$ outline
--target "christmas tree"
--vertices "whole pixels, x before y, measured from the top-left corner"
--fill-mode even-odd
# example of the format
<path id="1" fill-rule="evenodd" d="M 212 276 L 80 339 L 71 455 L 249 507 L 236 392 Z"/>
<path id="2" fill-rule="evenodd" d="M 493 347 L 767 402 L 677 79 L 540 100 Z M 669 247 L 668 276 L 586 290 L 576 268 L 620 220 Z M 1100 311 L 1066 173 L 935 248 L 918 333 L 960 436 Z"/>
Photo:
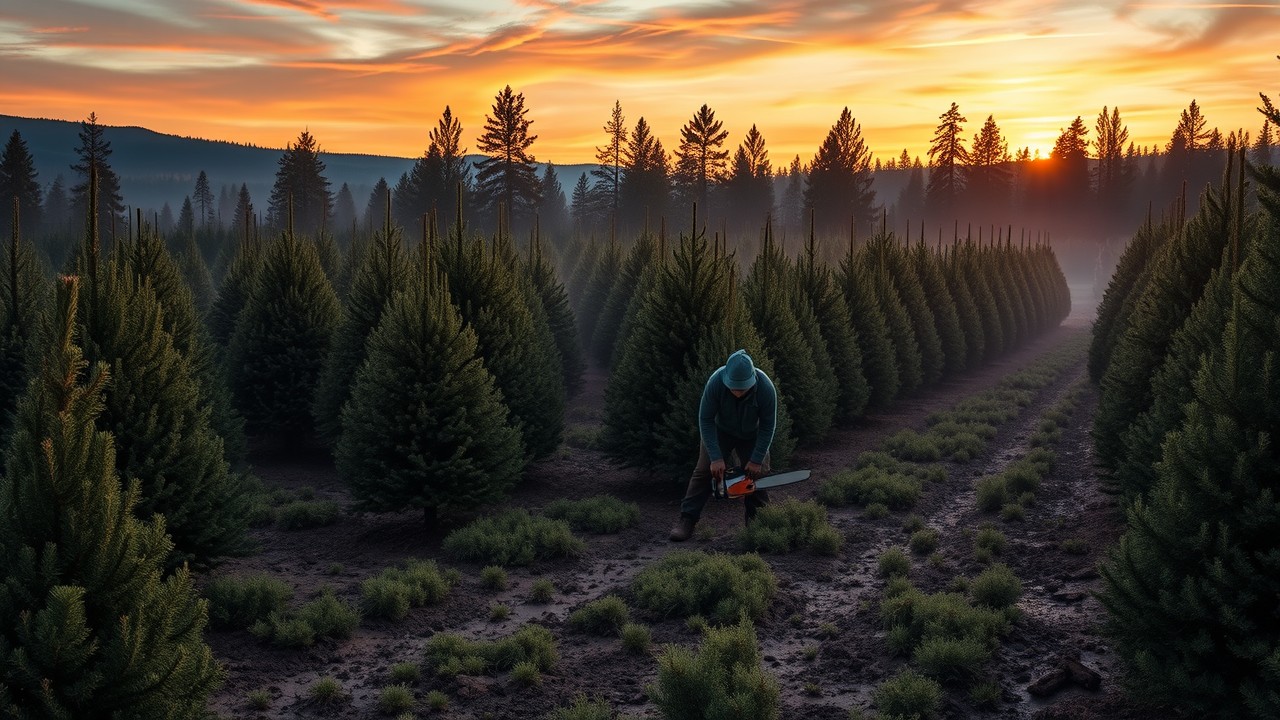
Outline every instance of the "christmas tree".
<path id="1" fill-rule="evenodd" d="M 899 392 L 908 393 L 920 388 L 923 382 L 923 361 L 912 320 L 895 285 L 882 255 L 871 248 L 864 246 L 858 257 L 866 279 L 869 283 L 878 308 L 885 318 L 893 348 L 899 383 Z"/>
<path id="2" fill-rule="evenodd" d="M 396 294 L 368 340 L 368 358 L 357 373 L 354 388 L 342 414 L 342 433 L 336 453 L 338 471 L 349 484 L 359 508 L 380 512 L 421 509 L 429 521 L 439 513 L 454 513 L 499 500 L 518 479 L 524 462 L 520 431 L 508 424 L 508 412 L 493 377 L 481 359 L 476 333 L 464 324 L 435 265 L 432 250 L 425 244 L 418 257 L 421 265 L 409 288 Z"/>
<path id="3" fill-rule="evenodd" d="M 237 246 L 218 289 L 217 296 L 208 314 L 207 323 L 214 341 L 224 348 L 230 343 L 240 313 L 245 306 L 257 281 L 257 274 L 261 266 L 263 257 L 262 247 L 256 239 L 246 237 Z"/>
<path id="4" fill-rule="evenodd" d="M 897 244 L 896 238 L 891 234 L 881 234 L 872 239 L 863 250 L 870 266 L 882 269 L 894 292 L 900 300 L 916 342 L 919 354 L 920 381 L 922 385 L 932 385 L 940 379 L 946 362 L 933 315 L 918 278 L 905 250 Z"/>
<path id="5" fill-rule="evenodd" d="M 465 238 L 460 224 L 452 236 L 440 249 L 440 263 L 447 279 L 452 301 L 459 308 L 464 324 L 475 332 L 484 364 L 494 376 L 513 423 L 520 428 L 524 448 L 530 460 L 549 456 L 561 443 L 564 418 L 564 388 L 558 357 L 548 353 L 516 272 L 519 265 L 510 256 L 500 236 L 491 246 L 477 238 Z"/>
<path id="6" fill-rule="evenodd" d="M 946 278 L 943 273 L 939 259 L 922 241 L 909 250 L 909 262 L 919 282 L 922 293 L 932 314 L 944 361 L 944 374 L 952 374 L 966 367 L 968 355 L 965 337 L 960 325 L 959 312 Z"/>
<path id="7" fill-rule="evenodd" d="M 210 407 L 188 357 L 175 346 L 175 336 L 165 329 L 166 319 L 182 317 L 180 302 L 163 307 L 151 283 L 152 277 L 175 283 L 191 317 L 190 298 L 170 259 L 163 272 L 153 270 L 150 276 L 135 270 L 147 264 L 140 258 L 168 257 L 162 242 L 145 232 L 137 241 L 118 242 L 117 251 L 105 265 L 100 256 L 95 207 L 97 196 L 92 187 L 89 196 L 90 224 L 78 264 L 86 270 L 77 316 L 84 357 L 88 362 L 105 364 L 111 370 L 111 382 L 105 386 L 96 426 L 114 437 L 116 472 L 138 486 L 136 510 L 142 518 L 161 513 L 173 543 L 170 565 L 190 561 L 203 564 L 222 556 L 242 553 L 245 548 L 245 494 L 239 478 L 230 472 L 222 439 L 209 425 Z"/>
<path id="8" fill-rule="evenodd" d="M 965 353 L 960 367 L 967 369 L 976 367 L 981 364 L 985 355 L 984 327 L 973 291 L 967 281 L 958 248 L 954 246 L 945 251 L 940 261 L 940 269 L 955 307 L 960 333 L 964 341 Z"/>
<path id="9" fill-rule="evenodd" d="M 328 443 L 335 442 L 342 431 L 342 408 L 351 395 L 355 375 L 367 356 L 367 339 L 377 326 L 392 297 L 407 288 L 410 266 L 403 248 L 400 227 L 392 226 L 389 220 L 374 237 L 353 280 L 349 294 L 345 297 L 344 311 L 320 375 L 313 410 L 317 434 Z"/>
<path id="10" fill-rule="evenodd" d="M 817 321 L 821 337 L 830 360 L 836 383 L 836 420 L 849 420 L 862 416 L 869 400 L 870 389 L 863 371 L 863 359 L 856 332 L 843 294 L 836 283 L 829 267 L 818 259 L 816 238 L 811 231 L 803 255 L 795 267 L 794 278 L 796 295 Z"/>
<path id="11" fill-rule="evenodd" d="M 6 445 L 19 398 L 36 369 L 40 345 L 41 313 L 45 304 L 45 281 L 34 246 L 22 240 L 20 219 L 15 198 L 11 230 L 11 237 L 0 255 L 0 449 Z"/>
<path id="12" fill-rule="evenodd" d="M 810 310 L 805 307 L 816 337 L 807 337 L 799 324 L 792 299 L 795 294 L 793 283 L 789 282 L 789 263 L 766 229 L 763 244 L 742 286 L 742 299 L 754 327 L 774 361 L 777 370 L 776 385 L 779 396 L 793 414 L 794 430 L 798 440 L 806 444 L 819 442 L 831 428 L 836 407 L 836 389 L 830 362 Z M 827 377 L 820 380 L 815 356 L 823 356 Z"/>
<path id="13" fill-rule="evenodd" d="M 1280 431 L 1280 335 L 1275 330 L 1280 313 L 1280 176 L 1272 170 L 1257 173 L 1264 224 L 1235 280 L 1224 334 L 1195 373 L 1192 398 L 1180 428 L 1166 435 L 1156 483 L 1146 496 L 1138 496 L 1128 511 L 1129 527 L 1103 567 L 1105 589 L 1102 598 L 1111 616 L 1107 628 L 1130 672 L 1130 687 L 1140 698 L 1170 705 L 1200 717 L 1273 718 L 1280 703 L 1280 622 L 1275 599 L 1280 596 L 1280 554 L 1275 547 L 1280 518 L 1276 497 L 1280 481 L 1280 459 L 1274 439 Z"/>
<path id="14" fill-rule="evenodd" d="M 251 433 L 290 438 L 307 438 L 313 433 L 312 399 L 341 312 L 337 297 L 317 258 L 313 244 L 286 232 L 264 249 L 256 279 L 237 320 L 228 351 L 228 363 L 235 401 Z"/>
<path id="15" fill-rule="evenodd" d="M 852 237 L 847 254 L 841 261 L 837 283 L 848 307 L 853 333 L 859 347 L 863 371 L 868 387 L 868 406 L 873 407 L 884 407 L 898 395 L 901 385 L 894 346 L 887 321 L 876 297 L 874 284 L 855 254 Z"/>
<path id="16" fill-rule="evenodd" d="M 601 309 L 591 340 L 591 348 L 597 363 L 606 367 L 611 367 L 619 333 L 628 309 L 646 270 L 657 262 L 658 243 L 651 235 L 644 234 L 636 241 L 620 265 Z"/>
<path id="17" fill-rule="evenodd" d="M 136 480 L 121 487 L 112 434 L 98 429 L 109 372 L 105 363 L 86 364 L 76 343 L 78 282 L 70 276 L 59 286 L 52 344 L 39 378 L 31 383 L 20 407 L 4 480 L 0 487 L 0 686 L 0 714 L 14 718 L 135 718 L 195 719 L 205 717 L 207 695 L 220 684 L 223 674 L 201 636 L 206 623 L 206 603 L 199 598 L 185 567 L 165 577 L 162 567 L 172 548 L 161 516 L 139 521 L 135 514 L 140 492 Z"/>
<path id="18" fill-rule="evenodd" d="M 1151 259 L 1159 252 L 1161 247 L 1173 235 L 1169 225 L 1154 226 L 1148 221 L 1128 243 L 1118 262 L 1098 309 L 1093 328 L 1088 365 L 1091 380 L 1099 382 L 1109 363 L 1112 351 L 1120 333 L 1127 327 L 1129 315 L 1135 304 L 1134 298 L 1141 295 L 1150 276 Z"/>
<path id="19" fill-rule="evenodd" d="M 585 364 L 573 314 L 566 289 L 557 277 L 554 265 L 546 255 L 540 234 L 536 234 L 530 248 L 530 253 L 525 266 L 525 274 L 540 302 L 559 355 L 565 391 L 567 395 L 575 393 L 581 387 Z"/>

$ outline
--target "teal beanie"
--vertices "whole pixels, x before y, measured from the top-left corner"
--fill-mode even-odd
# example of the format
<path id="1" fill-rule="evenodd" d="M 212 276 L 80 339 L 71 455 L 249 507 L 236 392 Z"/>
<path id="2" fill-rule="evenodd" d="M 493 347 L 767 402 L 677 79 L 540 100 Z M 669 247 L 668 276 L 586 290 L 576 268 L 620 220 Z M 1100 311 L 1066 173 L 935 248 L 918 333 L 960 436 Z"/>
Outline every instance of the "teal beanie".
<path id="1" fill-rule="evenodd" d="M 744 350 L 740 349 L 733 353 L 727 360 L 722 373 L 723 382 L 730 390 L 746 390 L 751 388 L 756 382 L 755 368 L 751 358 Z"/>

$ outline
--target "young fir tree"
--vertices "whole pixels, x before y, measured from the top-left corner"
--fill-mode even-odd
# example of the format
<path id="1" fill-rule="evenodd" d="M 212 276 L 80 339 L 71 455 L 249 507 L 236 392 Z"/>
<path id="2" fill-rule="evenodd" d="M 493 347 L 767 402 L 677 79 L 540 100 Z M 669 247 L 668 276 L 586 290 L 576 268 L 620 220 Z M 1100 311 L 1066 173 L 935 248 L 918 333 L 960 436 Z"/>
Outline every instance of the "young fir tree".
<path id="1" fill-rule="evenodd" d="M 247 443 L 244 432 L 244 421 L 235 410 L 225 376 L 215 356 L 215 348 L 206 328 L 201 321 L 191 292 L 178 265 L 170 255 L 163 241 L 139 216 L 139 229 L 135 237 L 120 242 L 115 253 L 128 271 L 151 287 L 161 308 L 164 328 L 171 338 L 175 349 L 187 360 L 192 375 L 198 385 L 198 406 L 208 409 L 210 426 L 222 440 L 225 458 L 234 467 L 239 467 L 247 460 Z"/>
<path id="2" fill-rule="evenodd" d="M 586 287 L 593 275 L 600 256 L 600 248 L 593 238 L 585 242 L 566 284 L 566 290 L 573 308 L 581 308 Z"/>
<path id="3" fill-rule="evenodd" d="M 335 293 L 320 265 L 313 244 L 285 232 L 264 250 L 257 275 L 239 315 L 227 353 L 234 399 L 251 433 L 284 437 L 307 437 L 315 430 L 311 410 L 315 389 L 342 312 Z"/>
<path id="4" fill-rule="evenodd" d="M 354 377 L 368 355 L 367 340 L 379 323 L 391 299 L 407 287 L 411 268 L 402 243 L 400 227 L 392 225 L 388 216 L 385 226 L 375 235 L 358 271 L 344 305 L 344 311 L 320 374 L 313 407 L 317 435 L 328 443 L 336 442 L 342 430 L 342 408 L 351 396 Z"/>
<path id="5" fill-rule="evenodd" d="M 493 377 L 482 360 L 476 333 L 464 324 L 435 263 L 435 250 L 427 242 L 418 252 L 418 266 L 406 289 L 396 292 L 368 340 L 368 357 L 356 374 L 350 401 L 343 407 L 341 436 L 336 453 L 338 471 L 351 487 L 358 507 L 379 513 L 421 508 L 427 521 L 499 500 L 519 478 L 524 458 L 519 429 L 508 422 L 508 412 Z"/>
<path id="6" fill-rule="evenodd" d="M 1257 229 L 1243 214 L 1244 207 L 1243 166 L 1233 198 L 1236 206 L 1229 209 L 1229 243 L 1224 251 L 1224 256 L 1206 284 L 1204 293 L 1196 302 L 1186 320 L 1170 340 L 1168 352 L 1151 379 L 1152 402 L 1150 408 L 1133 419 L 1124 432 L 1121 452 L 1111 480 L 1126 496 L 1133 497 L 1147 493 L 1156 482 L 1156 470 L 1165 436 L 1182 425 L 1187 399 L 1187 388 L 1191 387 L 1202 358 L 1213 351 L 1221 337 L 1231 306 L 1231 283 L 1241 258 L 1248 253 L 1249 244 Z"/>
<path id="7" fill-rule="evenodd" d="M 659 234 L 653 262 L 643 269 L 620 322 L 609 364 L 610 369 L 616 368 L 622 353 L 627 344 L 635 326 L 638 315 L 645 303 L 645 300 L 657 281 L 659 270 L 664 264 L 669 254 L 664 228 Z"/>
<path id="8" fill-rule="evenodd" d="M 976 270 L 983 277 L 994 302 L 995 318 L 999 324 L 1003 349 L 1012 350 L 1018 346 L 1017 321 L 1013 305 L 1015 301 L 1005 275 L 1001 270 L 994 248 L 980 245 L 975 250 Z"/>
<path id="9" fill-rule="evenodd" d="M 1280 364 L 1280 336 L 1275 330 L 1280 313 L 1280 221 L 1280 174 L 1263 172 L 1259 194 L 1265 217 L 1263 232 L 1250 244 L 1250 251 L 1236 278 L 1226 314 L 1229 320 L 1219 344 L 1201 361 L 1182 426 L 1166 436 L 1156 485 L 1130 507 L 1128 528 L 1102 568 L 1106 587 L 1101 598 L 1111 615 L 1107 627 L 1129 669 L 1132 691 L 1143 699 L 1175 706 L 1200 717 L 1273 718 L 1280 701 L 1280 622 L 1275 611 L 1280 592 L 1280 566 L 1275 539 L 1280 517 L 1275 498 L 1280 481 L 1280 460 L 1274 440 L 1280 430 L 1280 384 L 1275 376 Z"/>
<path id="10" fill-rule="evenodd" d="M 574 318 L 565 287 L 558 279 L 553 262 L 546 256 L 540 234 L 535 234 L 525 266 L 525 274 L 541 304 L 558 351 L 566 395 L 572 395 L 581 388 L 585 365 Z"/>
<path id="11" fill-rule="evenodd" d="M 982 321 L 974 294 L 965 278 L 957 247 L 944 251 L 939 261 L 939 267 L 947 288 L 954 302 L 960 332 L 964 342 L 965 354 L 960 367 L 967 369 L 975 368 L 982 363 L 985 353 L 985 345 Z"/>
<path id="12" fill-rule="evenodd" d="M 942 354 L 944 359 L 944 374 L 951 375 L 966 367 L 968 352 L 964 334 L 961 328 L 957 305 L 942 270 L 938 256 L 927 248 L 922 240 L 908 251 L 910 264 L 919 282 L 922 293 L 933 316 Z"/>
<path id="13" fill-rule="evenodd" d="M 933 313 L 925 296 L 914 267 L 911 263 L 906 249 L 897 244 L 894 235 L 881 235 L 871 240 L 866 250 L 879 266 L 884 267 L 907 313 L 919 350 L 922 385 L 932 385 L 940 379 L 946 362 Z"/>
<path id="14" fill-rule="evenodd" d="M 981 253 L 972 241 L 967 240 L 957 248 L 964 283 L 970 288 L 981 321 L 984 352 L 983 360 L 988 361 L 998 356 L 1007 349 L 1000 313 L 997 306 L 998 301 L 988 275 L 983 269 Z"/>
<path id="15" fill-rule="evenodd" d="M 501 239 L 491 246 L 477 238 L 465 239 L 460 224 L 440 250 L 442 268 L 448 283 L 452 300 L 458 307 L 465 325 L 475 331 L 485 365 L 494 376 L 510 415 L 511 422 L 520 429 L 524 448 L 529 460 L 546 457 L 558 447 L 562 438 L 565 400 L 558 358 L 547 352 L 516 273 L 518 267 L 499 246 Z"/>
<path id="16" fill-rule="evenodd" d="M 848 307 L 854 336 L 858 344 L 869 392 L 868 407 L 883 407 L 897 397 L 901 387 L 895 349 L 890 333 L 888 323 L 875 294 L 875 287 L 854 251 L 854 243 L 851 235 L 847 254 L 841 261 L 837 282 Z"/>
<path id="17" fill-rule="evenodd" d="M 831 362 L 836 384 L 836 420 L 850 420 L 861 416 L 867 407 L 871 390 L 863 370 L 863 358 L 847 303 L 828 266 L 817 258 L 817 244 L 815 236 L 811 230 L 802 257 L 795 267 L 794 281 L 797 295 L 807 306 L 811 314 L 816 318 L 824 345 Z"/>
<path id="18" fill-rule="evenodd" d="M 189 562 L 204 564 L 219 557 L 241 553 L 246 549 L 245 494 L 239 478 L 230 472 L 222 439 L 209 424 L 210 405 L 188 355 L 175 346 L 175 337 L 165 327 L 166 318 L 181 316 L 179 302 L 162 305 L 151 282 L 154 277 L 163 290 L 166 276 L 184 290 L 170 261 L 167 273 L 141 273 L 138 247 L 144 240 L 119 242 L 109 261 L 101 261 L 94 209 L 96 191 L 89 190 L 90 225 L 78 265 L 86 270 L 77 316 L 85 360 L 108 365 L 113 375 L 102 396 L 103 410 L 97 417 L 98 427 L 114 437 L 116 469 L 122 477 L 138 483 L 136 510 L 142 518 L 161 513 L 173 542 L 170 565 Z M 142 232 L 166 259 L 167 251 L 156 236 Z M 187 316 L 191 316 L 190 297 L 186 295 Z"/>
<path id="19" fill-rule="evenodd" d="M 1136 304 L 1128 326 L 1116 344 L 1111 361 L 1102 378 L 1098 409 L 1093 430 L 1099 465 L 1113 471 L 1123 456 L 1123 433 L 1136 417 L 1150 408 L 1152 400 L 1151 379 L 1167 354 L 1170 341 L 1201 296 L 1211 273 L 1220 263 L 1231 232 L 1230 185 L 1226 183 L 1221 190 L 1206 192 L 1199 211 L 1155 259 L 1151 277 Z"/>
<path id="20" fill-rule="evenodd" d="M 1115 343 L 1127 324 L 1129 315 L 1125 310 L 1131 311 L 1135 303 L 1129 298 L 1141 294 L 1150 275 L 1151 261 L 1173 234 L 1170 224 L 1153 225 L 1148 221 L 1127 244 L 1115 268 L 1098 309 L 1093 327 L 1089 355 L 1088 368 L 1091 379 L 1095 382 L 1099 382 L 1108 365 Z"/>
<path id="21" fill-rule="evenodd" d="M 322 269 L 332 285 L 336 285 L 343 263 L 341 251 L 338 247 L 335 239 L 331 233 L 322 230 L 320 234 L 313 242 Z"/>
<path id="22" fill-rule="evenodd" d="M 593 339 L 598 321 L 623 265 L 624 256 L 619 244 L 611 240 L 608 246 L 601 250 L 589 281 L 584 286 L 581 301 L 578 305 L 576 316 L 579 326 L 579 331 L 585 345 L 593 347 Z"/>
<path id="23" fill-rule="evenodd" d="M 209 314 L 214 298 L 214 293 L 212 276 L 201 252 L 193 236 L 189 235 L 185 239 L 183 250 L 177 260 L 183 278 L 190 289 L 197 314 L 202 318 Z"/>
<path id="24" fill-rule="evenodd" d="M 773 378 L 771 365 L 744 309 L 735 297 L 732 258 L 714 255 L 704 235 L 682 236 L 672 255 L 659 266 L 651 290 L 642 298 L 630 333 L 607 386 L 602 442 L 609 457 L 626 466 L 643 468 L 675 477 L 686 476 L 696 457 L 700 441 L 697 420 L 699 402 L 708 377 L 735 349 L 745 348 L 758 366 Z M 794 444 L 784 398 L 780 394 L 775 436 L 770 455 L 774 467 L 785 466 Z"/>
<path id="25" fill-rule="evenodd" d="M 870 246 L 864 246 L 859 253 L 859 262 L 866 278 L 870 283 L 876 303 L 885 318 L 893 348 L 899 381 L 899 392 L 911 393 L 923 385 L 923 362 L 914 326 L 898 290 L 890 276 L 890 270 L 883 255 Z"/>
<path id="26" fill-rule="evenodd" d="M 138 481 L 120 482 L 112 434 L 98 428 L 109 372 L 105 363 L 86 364 L 76 343 L 78 282 L 67 276 L 58 289 L 51 344 L 38 379 L 33 379 L 21 403 L 0 497 L 0 715 L 16 719 L 71 718 L 90 720 L 116 718 L 196 719 L 205 717 L 207 696 L 222 682 L 223 674 L 202 637 L 207 611 L 185 566 L 166 576 L 162 566 L 172 549 L 163 518 L 150 514 L 145 522 L 135 516 L 140 493 Z"/>
<path id="27" fill-rule="evenodd" d="M 11 235 L 0 256 L 0 451 L 7 443 L 18 401 L 37 368 L 41 338 L 40 316 L 46 303 L 45 281 L 35 249 L 31 244 L 22 240 L 20 215 L 16 198 L 11 223 Z"/>
<path id="28" fill-rule="evenodd" d="M 646 270 L 657 262 L 658 244 L 653 236 L 643 233 L 632 247 L 620 265 L 599 314 L 591 340 L 591 349 L 597 363 L 605 367 L 611 367 L 620 330 L 628 308 Z"/>
<path id="29" fill-rule="evenodd" d="M 1028 333 L 1034 335 L 1049 328 L 1049 293 L 1048 278 L 1036 264 L 1029 252 L 1024 248 L 1013 248 L 1010 243 L 1009 251 L 1012 257 L 1013 273 L 1024 285 L 1028 305 L 1027 314 Z"/>
<path id="30" fill-rule="evenodd" d="M 246 238 L 239 243 L 218 289 L 217 296 L 208 314 L 207 323 L 212 337 L 217 344 L 225 348 L 230 343 L 240 313 L 244 308 L 257 281 L 257 274 L 262 264 L 263 249 L 255 238 Z"/>
<path id="31" fill-rule="evenodd" d="M 793 415 L 794 430 L 798 441 L 803 444 L 817 443 L 823 439 L 833 424 L 837 397 L 829 357 L 813 322 L 815 337 L 806 337 L 796 316 L 793 285 L 789 280 L 790 271 L 787 259 L 766 230 L 763 244 L 742 286 L 742 298 L 753 324 L 777 368 L 776 385 L 778 393 Z M 820 378 L 816 358 L 823 357 L 827 378 Z M 811 321 L 813 313 L 805 307 Z"/>
<path id="32" fill-rule="evenodd" d="M 1000 243 L 988 248 L 990 267 L 996 272 L 1000 284 L 1005 290 L 1011 317 L 1011 326 L 1014 333 L 1016 346 L 1025 343 L 1029 336 L 1028 311 L 1029 298 L 1025 286 L 1011 267 L 1011 250 Z"/>

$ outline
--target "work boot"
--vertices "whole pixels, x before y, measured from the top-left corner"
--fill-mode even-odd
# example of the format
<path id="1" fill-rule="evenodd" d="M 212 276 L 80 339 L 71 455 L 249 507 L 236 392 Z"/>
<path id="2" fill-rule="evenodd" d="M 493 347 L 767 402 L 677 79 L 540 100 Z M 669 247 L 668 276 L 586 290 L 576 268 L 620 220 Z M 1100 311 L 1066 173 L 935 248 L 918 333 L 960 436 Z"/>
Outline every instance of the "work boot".
<path id="1" fill-rule="evenodd" d="M 677 522 L 670 531 L 669 539 L 674 542 L 682 542 L 687 540 L 692 537 L 697 520 L 689 515 L 682 514 Z"/>

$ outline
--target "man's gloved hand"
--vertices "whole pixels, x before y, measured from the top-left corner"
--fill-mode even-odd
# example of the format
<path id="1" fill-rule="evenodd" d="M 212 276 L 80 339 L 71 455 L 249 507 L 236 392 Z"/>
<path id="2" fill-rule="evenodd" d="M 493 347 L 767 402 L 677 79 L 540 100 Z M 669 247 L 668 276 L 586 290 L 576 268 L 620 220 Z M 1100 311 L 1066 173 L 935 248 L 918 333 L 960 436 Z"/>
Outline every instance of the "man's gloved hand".
<path id="1" fill-rule="evenodd" d="M 709 468 L 711 476 L 715 481 L 723 481 L 726 470 L 726 465 L 723 459 L 719 459 L 711 462 Z"/>
<path id="2" fill-rule="evenodd" d="M 753 480 L 757 479 L 762 475 L 763 471 L 762 465 L 760 463 L 750 462 L 745 466 L 745 473 L 747 477 Z"/>

